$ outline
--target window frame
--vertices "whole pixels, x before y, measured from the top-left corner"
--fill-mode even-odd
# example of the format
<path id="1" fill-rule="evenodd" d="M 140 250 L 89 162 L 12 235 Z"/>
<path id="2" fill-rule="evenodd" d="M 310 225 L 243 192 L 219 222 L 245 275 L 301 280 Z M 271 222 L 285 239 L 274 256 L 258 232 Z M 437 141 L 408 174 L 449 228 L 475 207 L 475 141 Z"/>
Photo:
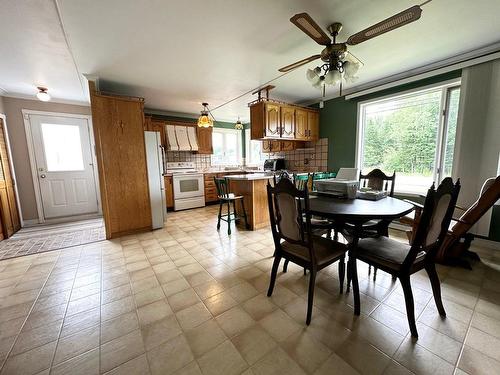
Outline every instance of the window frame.
<path id="1" fill-rule="evenodd" d="M 214 163 L 214 154 L 211 155 L 211 165 L 220 166 L 231 166 L 235 165 L 239 166 L 243 165 L 242 155 L 243 153 L 242 147 L 241 130 L 226 128 L 218 128 L 214 127 L 212 133 L 212 143 L 213 141 L 213 133 L 223 133 L 223 149 L 226 150 L 226 134 L 235 134 L 237 141 L 237 160 L 236 164 L 232 163 Z"/>
<path id="2" fill-rule="evenodd" d="M 365 124 L 364 108 L 369 105 L 385 102 L 391 100 L 395 100 L 407 98 L 428 92 L 436 91 L 441 88 L 441 99 L 439 113 L 439 119 L 436 148 L 434 159 L 433 181 L 440 181 L 443 179 L 444 167 L 443 169 L 445 155 L 447 127 L 448 121 L 448 108 L 450 93 L 457 88 L 461 89 L 461 77 L 452 79 L 399 92 L 395 94 L 389 94 L 373 99 L 364 100 L 357 103 L 356 147 L 355 150 L 355 166 L 362 171 L 363 148 Z M 398 190 L 396 184 L 394 192 L 410 196 L 419 194 L 412 192 Z M 456 140 L 461 132 L 460 109 L 459 111 L 456 133 Z M 454 155 L 459 155 L 459 144 L 455 141 L 454 150 Z M 455 164 L 453 162 L 452 171 L 453 176 Z"/>
<path id="3" fill-rule="evenodd" d="M 252 140 L 251 137 L 251 130 L 249 127 L 248 129 L 244 129 L 245 133 L 245 165 L 248 166 L 261 166 L 262 162 L 262 156 L 259 160 L 259 162 L 255 163 L 251 163 L 251 148 L 250 146 L 252 141 L 257 142 L 262 142 L 258 140 Z M 262 155 L 262 144 L 260 144 L 261 150 L 261 154 L 259 155 Z"/>

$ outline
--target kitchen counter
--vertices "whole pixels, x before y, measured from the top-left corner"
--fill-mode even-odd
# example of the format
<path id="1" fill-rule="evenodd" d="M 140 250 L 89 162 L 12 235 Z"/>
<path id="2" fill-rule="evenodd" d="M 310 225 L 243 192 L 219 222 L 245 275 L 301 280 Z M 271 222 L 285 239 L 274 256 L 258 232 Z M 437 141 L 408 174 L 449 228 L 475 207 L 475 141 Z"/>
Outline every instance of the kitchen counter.
<path id="1" fill-rule="evenodd" d="M 275 175 L 263 173 L 250 173 L 248 174 L 231 175 L 223 176 L 230 180 L 247 181 L 262 180 L 266 180 L 266 181 L 272 178 Z"/>

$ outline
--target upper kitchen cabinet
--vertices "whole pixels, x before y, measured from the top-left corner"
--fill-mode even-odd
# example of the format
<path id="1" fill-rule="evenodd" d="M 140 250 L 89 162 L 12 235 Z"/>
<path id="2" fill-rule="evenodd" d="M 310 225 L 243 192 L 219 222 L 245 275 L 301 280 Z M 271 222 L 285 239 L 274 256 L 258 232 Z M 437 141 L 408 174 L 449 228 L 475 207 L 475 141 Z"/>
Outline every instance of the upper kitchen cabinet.
<path id="1" fill-rule="evenodd" d="M 255 140 L 270 139 L 280 139 L 294 141 L 314 141 L 318 139 L 319 133 L 319 114 L 317 110 L 286 104 L 269 101 L 260 101 L 250 106 L 251 128 L 251 139 Z"/>
<path id="2" fill-rule="evenodd" d="M 198 148 L 198 153 L 201 154 L 213 154 L 212 137 L 213 128 L 211 127 L 206 128 L 198 127 L 197 126 Z"/>
<path id="3" fill-rule="evenodd" d="M 144 131 L 145 123 L 143 111 L 144 102 L 141 98 L 122 97 L 102 94 L 96 91 L 94 83 L 89 81 L 93 129 L 95 138 L 102 206 L 107 239 L 152 229 L 152 221 L 145 151 Z"/>

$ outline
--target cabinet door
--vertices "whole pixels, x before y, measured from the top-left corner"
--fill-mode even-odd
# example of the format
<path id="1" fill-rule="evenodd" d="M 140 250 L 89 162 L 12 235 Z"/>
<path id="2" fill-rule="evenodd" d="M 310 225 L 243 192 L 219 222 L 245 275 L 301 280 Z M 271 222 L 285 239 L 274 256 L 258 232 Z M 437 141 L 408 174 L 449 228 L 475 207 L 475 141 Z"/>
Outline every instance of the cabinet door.
<path id="1" fill-rule="evenodd" d="M 275 104 L 270 103 L 266 103 L 265 108 L 265 126 L 266 124 L 265 133 L 265 137 L 280 137 L 280 106 Z"/>
<path id="2" fill-rule="evenodd" d="M 281 138 L 286 138 L 293 139 L 295 135 L 295 108 L 287 106 L 281 106 Z"/>
<path id="3" fill-rule="evenodd" d="M 201 154 L 213 154 L 212 140 L 212 136 L 213 128 L 209 127 L 210 128 L 205 128 L 197 127 L 198 147 L 198 153 Z"/>
<path id="4" fill-rule="evenodd" d="M 302 140 L 307 140 L 309 139 L 308 128 L 308 111 L 301 109 L 297 108 L 295 111 L 295 139 Z"/>
<path id="5" fill-rule="evenodd" d="M 309 111 L 308 114 L 308 126 L 309 140 L 314 141 L 318 140 L 319 138 L 319 113 L 315 111 Z"/>
<path id="6" fill-rule="evenodd" d="M 279 141 L 270 141 L 270 152 L 277 152 L 281 151 L 281 142 Z"/>
<path id="7" fill-rule="evenodd" d="M 151 120 L 151 126 L 150 124 L 151 131 L 160 132 L 161 142 L 162 145 L 165 146 L 167 145 L 166 141 L 165 128 L 165 124 L 167 124 L 163 121 L 157 120 Z"/>
<path id="8" fill-rule="evenodd" d="M 271 141 L 267 140 L 263 140 L 262 143 L 262 152 L 267 153 L 271 152 Z"/>
<path id="9" fill-rule="evenodd" d="M 172 176 L 167 176 L 164 178 L 165 184 L 166 204 L 167 208 L 171 208 L 174 206 L 173 189 L 173 180 Z"/>
<path id="10" fill-rule="evenodd" d="M 294 144 L 297 142 L 291 141 L 281 141 L 280 144 L 281 144 L 280 147 L 281 151 L 290 151 L 294 150 L 296 145 Z"/>

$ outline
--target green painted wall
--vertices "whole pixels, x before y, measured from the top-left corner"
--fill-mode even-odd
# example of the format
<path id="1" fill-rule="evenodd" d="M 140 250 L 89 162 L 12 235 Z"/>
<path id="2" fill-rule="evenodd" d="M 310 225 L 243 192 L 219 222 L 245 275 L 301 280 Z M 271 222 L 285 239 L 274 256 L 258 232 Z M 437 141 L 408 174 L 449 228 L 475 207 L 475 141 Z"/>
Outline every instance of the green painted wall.
<path id="1" fill-rule="evenodd" d="M 357 124 L 357 108 L 359 102 L 377 98 L 436 83 L 459 77 L 461 76 L 461 70 L 456 70 L 451 72 L 388 89 L 371 94 L 349 100 L 342 97 L 329 100 L 324 103 L 324 108 L 320 110 L 320 137 L 324 138 L 328 138 L 328 169 L 332 171 L 336 171 L 341 167 L 354 167 L 355 163 L 356 138 Z"/>

